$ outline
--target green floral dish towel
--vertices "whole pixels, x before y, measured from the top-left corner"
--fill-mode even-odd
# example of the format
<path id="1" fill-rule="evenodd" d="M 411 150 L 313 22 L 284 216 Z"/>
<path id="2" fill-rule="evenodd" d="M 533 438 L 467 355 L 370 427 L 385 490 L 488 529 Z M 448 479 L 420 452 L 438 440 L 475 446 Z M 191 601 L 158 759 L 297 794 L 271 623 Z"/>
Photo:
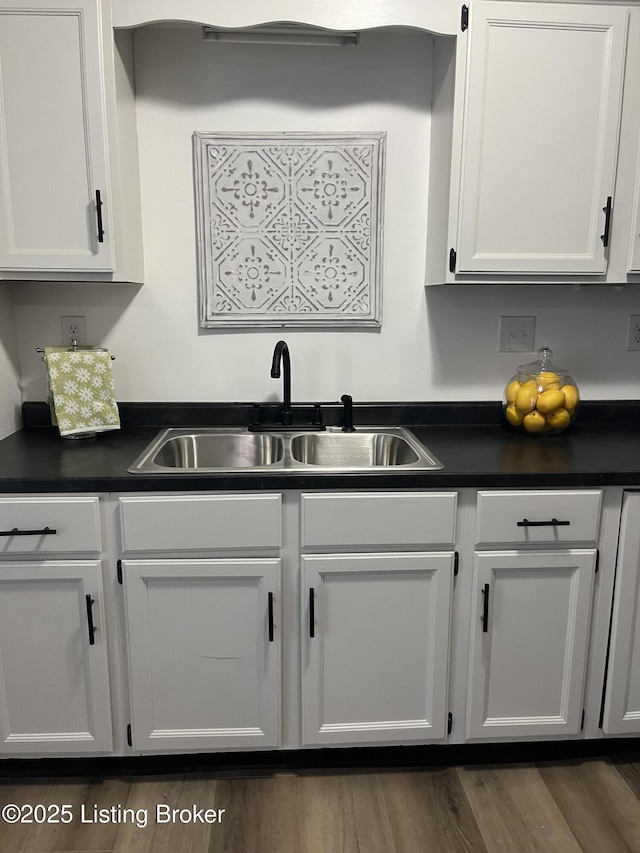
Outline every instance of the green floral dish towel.
<path id="1" fill-rule="evenodd" d="M 119 412 L 115 397 L 110 353 L 104 350 L 70 350 L 59 347 L 45 347 L 44 361 L 47 367 L 53 423 L 57 423 L 62 436 L 76 435 L 120 429 Z"/>

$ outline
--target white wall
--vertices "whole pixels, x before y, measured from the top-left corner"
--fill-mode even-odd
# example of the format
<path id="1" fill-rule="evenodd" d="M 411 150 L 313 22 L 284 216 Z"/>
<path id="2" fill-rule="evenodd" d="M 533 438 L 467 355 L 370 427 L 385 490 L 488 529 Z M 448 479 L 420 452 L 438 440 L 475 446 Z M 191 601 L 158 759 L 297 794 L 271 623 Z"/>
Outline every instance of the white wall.
<path id="1" fill-rule="evenodd" d="M 479 287 L 467 286 L 423 288 L 429 160 L 432 40 L 423 32 L 364 32 L 358 49 L 221 45 L 202 42 L 198 29 L 143 28 L 135 33 L 135 58 L 146 277 L 145 286 L 29 284 L 15 286 L 16 315 L 25 399 L 45 399 L 45 378 L 36 347 L 60 342 L 60 314 L 85 314 L 91 342 L 104 344 L 113 352 L 117 395 L 121 401 L 192 401 L 263 400 L 280 394 L 280 385 L 268 377 L 273 344 L 283 336 L 291 346 L 293 400 L 334 400 L 347 391 L 357 400 L 496 400 L 518 364 L 532 360 L 531 355 L 497 353 L 499 314 L 533 314 L 537 316 L 536 346 L 549 345 L 578 382 L 585 398 L 634 398 L 640 385 L 640 353 L 625 352 L 627 314 L 640 312 L 640 288 L 610 289 L 600 286 Z M 385 211 L 383 329 L 354 331 L 253 330 L 224 332 L 198 329 L 191 134 L 195 131 L 388 131 Z"/>
<path id="2" fill-rule="evenodd" d="M 0 438 L 4 438 L 17 430 L 20 425 L 19 409 L 21 401 L 21 391 L 19 373 L 18 349 L 16 335 L 13 304 L 9 285 L 2 285 L 0 289 Z"/>

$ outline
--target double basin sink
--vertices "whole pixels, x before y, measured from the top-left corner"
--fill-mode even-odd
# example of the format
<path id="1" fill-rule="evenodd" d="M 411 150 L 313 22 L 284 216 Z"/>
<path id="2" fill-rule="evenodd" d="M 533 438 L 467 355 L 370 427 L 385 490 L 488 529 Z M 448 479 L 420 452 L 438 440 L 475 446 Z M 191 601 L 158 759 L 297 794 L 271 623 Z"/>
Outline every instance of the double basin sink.
<path id="1" fill-rule="evenodd" d="M 245 471 L 268 473 L 292 473 L 330 471 L 438 470 L 444 467 L 415 437 L 410 431 L 402 427 L 360 428 L 352 433 L 329 427 L 323 432 L 252 433 L 242 428 L 165 429 L 158 434 L 128 470 L 132 473 L 150 474 L 187 473 L 223 473 Z"/>

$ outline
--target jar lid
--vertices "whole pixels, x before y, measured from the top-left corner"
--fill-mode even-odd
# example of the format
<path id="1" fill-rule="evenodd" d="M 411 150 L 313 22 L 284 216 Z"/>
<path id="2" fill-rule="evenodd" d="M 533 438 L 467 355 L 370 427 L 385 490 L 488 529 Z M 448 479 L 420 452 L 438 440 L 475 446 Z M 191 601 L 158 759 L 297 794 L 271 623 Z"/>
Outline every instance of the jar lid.
<path id="1" fill-rule="evenodd" d="M 536 374 L 547 371 L 565 375 L 568 371 L 565 368 L 555 365 L 552 361 L 553 354 L 551 349 L 547 347 L 542 347 L 538 350 L 539 360 L 523 365 L 521 365 L 517 368 L 518 372 Z"/>

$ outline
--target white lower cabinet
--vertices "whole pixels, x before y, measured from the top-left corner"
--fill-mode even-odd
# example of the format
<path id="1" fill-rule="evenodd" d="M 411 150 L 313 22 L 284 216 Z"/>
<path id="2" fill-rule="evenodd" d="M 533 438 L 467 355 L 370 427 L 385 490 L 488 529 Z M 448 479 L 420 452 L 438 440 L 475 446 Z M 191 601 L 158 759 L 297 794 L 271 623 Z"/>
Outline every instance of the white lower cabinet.
<path id="1" fill-rule="evenodd" d="M 580 731 L 592 595 L 597 553 L 595 548 L 532 552 L 519 550 L 477 553 L 474 572 L 473 623 L 467 713 L 467 738 L 524 737 L 551 735 L 574 736 Z"/>
<path id="2" fill-rule="evenodd" d="M 36 562 L 13 562 L 0 564 L 0 754 L 67 754 L 109 752 L 112 748 L 110 694 L 100 561 L 43 560 Z"/>
<path id="3" fill-rule="evenodd" d="M 113 748 L 109 670 L 107 654 L 107 629 L 100 555 L 103 549 L 99 496 L 21 496 L 3 496 L 0 500 L 0 756 L 25 756 L 109 753 Z"/>
<path id="4" fill-rule="evenodd" d="M 640 492 L 628 492 L 624 494 L 620 535 L 610 641 L 610 654 L 607 676 L 603 720 L 603 731 L 610 735 L 640 733 Z"/>
<path id="5" fill-rule="evenodd" d="M 276 559 L 256 559 L 204 560 L 125 560 L 123 566 L 130 660 L 133 742 L 136 749 L 186 751 L 207 749 L 272 748 L 279 746 L 280 646 L 279 591 L 280 561 Z"/>
<path id="6" fill-rule="evenodd" d="M 447 686 L 451 600 L 454 554 L 450 553 L 405 553 L 304 556 L 302 560 L 303 651 L 302 676 L 303 744 L 321 744 L 425 741 L 445 738 L 447 725 Z"/>

